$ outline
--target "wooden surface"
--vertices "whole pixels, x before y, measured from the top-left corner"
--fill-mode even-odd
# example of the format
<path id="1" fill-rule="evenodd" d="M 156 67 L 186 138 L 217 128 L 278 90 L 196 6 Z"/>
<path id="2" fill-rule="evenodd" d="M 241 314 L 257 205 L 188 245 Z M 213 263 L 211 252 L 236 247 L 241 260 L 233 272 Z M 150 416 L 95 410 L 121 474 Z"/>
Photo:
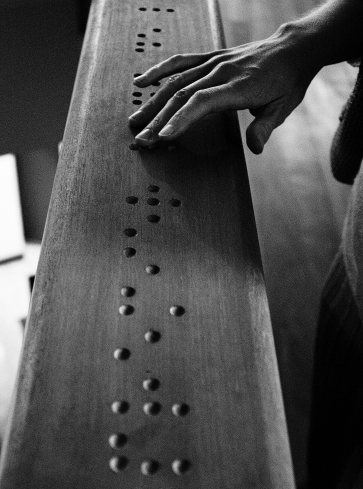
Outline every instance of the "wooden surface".
<path id="1" fill-rule="evenodd" d="M 133 100 L 145 100 L 157 87 L 136 91 L 131 78 L 156 62 L 176 52 L 205 51 L 222 46 L 212 2 L 159 1 L 157 7 L 148 0 L 141 3 L 98 0 L 93 5 L 64 137 L 64 143 L 55 181 L 28 323 L 17 391 L 2 458 L 0 480 L 2 488 L 166 488 L 294 488 L 283 407 L 250 193 L 236 116 L 226 114 L 207 118 L 172 146 L 132 151 L 128 148 L 133 139 L 126 117 L 134 111 Z M 119 433 L 127 435 L 122 448 L 110 447 L 109 436 Z M 112 405 L 126 401 L 127 413 L 113 413 Z M 114 358 L 115 350 L 125 348 L 131 353 L 122 360 Z M 123 287 L 132 287 L 136 293 L 129 298 L 120 294 Z M 187 461 L 185 474 L 178 475 L 178 460 Z M 180 404 L 190 407 L 185 416 L 176 416 Z M 159 274 L 146 273 L 149 265 L 157 265 Z M 114 460 L 128 467 L 112 471 Z M 156 331 L 155 342 L 147 341 L 150 330 Z M 180 306 L 181 316 L 171 314 L 173 306 Z M 160 216 L 159 222 L 149 222 L 148 216 Z M 129 197 L 137 197 L 137 203 L 130 203 Z"/>

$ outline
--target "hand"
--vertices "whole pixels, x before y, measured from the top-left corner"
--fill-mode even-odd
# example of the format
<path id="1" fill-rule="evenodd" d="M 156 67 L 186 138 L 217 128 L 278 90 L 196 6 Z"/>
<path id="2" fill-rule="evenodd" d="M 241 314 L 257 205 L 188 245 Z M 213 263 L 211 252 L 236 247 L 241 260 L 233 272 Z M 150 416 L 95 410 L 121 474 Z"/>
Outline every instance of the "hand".
<path id="1" fill-rule="evenodd" d="M 146 126 L 142 132 L 135 137 L 136 142 L 141 145 L 151 145 L 160 139 L 169 140 L 177 138 L 201 118 L 209 113 L 231 109 L 249 109 L 255 119 L 247 128 L 246 137 L 248 147 L 256 154 L 261 153 L 273 130 L 280 125 L 302 100 L 311 81 L 320 68 L 313 60 L 313 49 L 291 32 L 287 24 L 281 27 L 275 34 L 266 40 L 250 43 L 242 46 L 200 54 L 182 54 L 176 55 L 152 67 L 133 81 L 137 87 L 145 87 L 165 77 L 170 77 L 154 96 L 129 118 L 130 126 Z"/>

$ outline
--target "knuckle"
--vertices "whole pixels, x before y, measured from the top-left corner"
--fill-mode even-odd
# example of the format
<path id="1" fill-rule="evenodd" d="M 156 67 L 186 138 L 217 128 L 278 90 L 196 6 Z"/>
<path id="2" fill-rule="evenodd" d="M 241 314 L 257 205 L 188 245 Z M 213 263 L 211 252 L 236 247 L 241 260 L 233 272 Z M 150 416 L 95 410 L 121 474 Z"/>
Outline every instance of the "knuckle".
<path id="1" fill-rule="evenodd" d="M 170 76 L 167 81 L 167 85 L 176 88 L 174 87 L 178 87 L 181 83 L 181 74 L 175 74 L 171 76 Z"/>
<path id="2" fill-rule="evenodd" d="M 194 100 L 196 104 L 205 104 L 210 102 L 211 96 L 210 92 L 206 90 L 201 90 L 197 92 L 196 93 L 193 97 Z"/>
<path id="3" fill-rule="evenodd" d="M 184 58 L 184 55 L 182 54 L 176 54 L 172 56 L 169 59 L 171 63 L 171 64 L 176 65 L 180 63 Z"/>
<path id="4" fill-rule="evenodd" d="M 179 99 L 187 98 L 188 97 L 188 93 L 187 90 L 183 89 L 180 90 L 179 90 L 174 94 L 174 98 Z"/>

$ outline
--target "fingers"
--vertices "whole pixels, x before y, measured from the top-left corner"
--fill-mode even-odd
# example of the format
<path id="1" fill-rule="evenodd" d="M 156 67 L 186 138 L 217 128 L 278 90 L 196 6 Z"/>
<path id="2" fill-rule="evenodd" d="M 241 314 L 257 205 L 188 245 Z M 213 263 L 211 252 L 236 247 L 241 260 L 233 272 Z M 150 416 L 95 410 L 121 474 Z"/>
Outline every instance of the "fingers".
<path id="1" fill-rule="evenodd" d="M 256 117 L 248 127 L 246 131 L 246 140 L 248 148 L 255 154 L 261 154 L 274 129 L 282 124 L 288 114 L 284 111 L 281 101 L 278 99 L 260 108 L 253 110 L 253 113 Z M 251 114 L 252 110 L 250 110 Z"/>
<path id="2" fill-rule="evenodd" d="M 150 68 L 142 75 L 134 79 L 134 84 L 141 88 L 146 87 L 156 81 L 163 78 L 171 75 L 202 64 L 216 54 L 215 52 L 208 52 L 210 53 L 194 54 L 177 54 L 158 64 Z"/>

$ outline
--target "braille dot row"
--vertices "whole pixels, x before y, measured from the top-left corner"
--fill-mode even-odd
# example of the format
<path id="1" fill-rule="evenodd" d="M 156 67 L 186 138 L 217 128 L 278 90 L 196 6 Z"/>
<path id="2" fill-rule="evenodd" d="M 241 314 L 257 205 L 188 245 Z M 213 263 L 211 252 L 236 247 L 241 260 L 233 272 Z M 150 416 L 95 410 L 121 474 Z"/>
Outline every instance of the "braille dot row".
<path id="1" fill-rule="evenodd" d="M 140 470 L 143 475 L 148 476 L 155 474 L 161 467 L 161 464 L 155 460 L 151 459 L 142 462 L 140 466 Z M 115 456 L 111 458 L 109 465 L 114 472 L 118 473 L 124 470 L 128 467 L 129 463 L 129 459 L 124 456 Z M 176 459 L 171 463 L 172 471 L 177 475 L 183 475 L 190 469 L 191 465 L 190 460 Z"/>
<path id="2" fill-rule="evenodd" d="M 156 12 L 160 12 L 162 10 L 159 8 L 154 7 L 153 9 L 152 7 L 152 11 Z M 166 9 L 166 11 L 170 13 L 174 12 L 174 9 L 170 8 Z M 140 7 L 139 10 L 142 11 L 146 11 L 149 10 L 145 7 Z"/>
<path id="3" fill-rule="evenodd" d="M 129 411 L 130 407 L 130 402 L 123 400 L 121 401 L 114 401 L 111 406 L 111 409 L 114 414 L 125 414 Z M 150 415 L 154 416 L 159 414 L 162 410 L 162 405 L 156 401 L 151 402 L 144 403 L 143 410 L 146 415 Z M 189 405 L 185 403 L 178 404 L 174 404 L 171 409 L 172 414 L 177 417 L 184 417 L 189 413 L 190 409 Z M 147 379 L 151 380 L 156 390 L 160 387 L 160 382 L 156 379 Z M 154 390 L 152 389 L 145 389 L 148 390 Z M 146 387 L 143 385 L 144 389 Z M 150 383 L 146 384 L 149 385 Z"/>

